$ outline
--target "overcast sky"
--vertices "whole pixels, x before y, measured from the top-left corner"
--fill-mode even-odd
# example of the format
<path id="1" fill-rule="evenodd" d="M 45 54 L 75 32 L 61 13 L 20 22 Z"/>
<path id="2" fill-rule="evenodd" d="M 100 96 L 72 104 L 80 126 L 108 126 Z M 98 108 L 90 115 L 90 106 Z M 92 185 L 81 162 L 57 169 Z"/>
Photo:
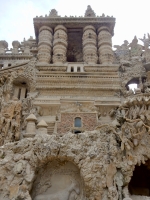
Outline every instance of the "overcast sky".
<path id="1" fill-rule="evenodd" d="M 144 34 L 150 32 L 150 0 L 97 0 L 44 0 L 0 0 L 0 40 L 6 40 L 9 44 L 10 48 L 13 40 L 23 41 L 24 36 L 27 40 L 32 35 L 35 39 L 33 24 L 33 17 L 39 16 L 47 14 L 48 15 L 50 10 L 54 8 L 57 10 L 59 15 L 63 16 L 67 15 L 68 16 L 73 15 L 79 16 L 84 15 L 87 5 L 91 5 L 92 9 L 95 11 L 96 15 L 102 15 L 103 12 L 106 15 L 114 16 L 116 19 L 116 23 L 114 31 L 113 45 L 121 45 L 125 39 L 131 42 L 134 36 L 137 35 L 137 38 L 142 38 Z"/>

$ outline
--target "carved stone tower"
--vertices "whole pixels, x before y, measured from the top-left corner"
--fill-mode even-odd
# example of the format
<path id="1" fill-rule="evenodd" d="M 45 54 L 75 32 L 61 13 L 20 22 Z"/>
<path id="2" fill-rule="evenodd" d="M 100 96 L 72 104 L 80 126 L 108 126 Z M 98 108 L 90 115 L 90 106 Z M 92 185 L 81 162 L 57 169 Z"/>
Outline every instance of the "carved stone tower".
<path id="1" fill-rule="evenodd" d="M 145 46 L 139 45 L 136 35 L 130 44 L 126 39 L 122 45 L 115 45 L 112 50 L 112 37 L 114 33 L 115 18 L 103 15 L 98 17 L 89 5 L 83 17 L 60 17 L 55 9 L 51 10 L 49 16 L 34 18 L 35 39 L 31 37 L 21 42 L 14 40 L 12 44 L 13 48 L 9 50 L 7 41 L 0 40 L 0 160 L 0 200 L 101 200 L 127 200 L 150 199 L 150 100 L 150 35 L 141 39 Z M 133 91 L 130 87 L 133 83 L 138 86 Z"/>

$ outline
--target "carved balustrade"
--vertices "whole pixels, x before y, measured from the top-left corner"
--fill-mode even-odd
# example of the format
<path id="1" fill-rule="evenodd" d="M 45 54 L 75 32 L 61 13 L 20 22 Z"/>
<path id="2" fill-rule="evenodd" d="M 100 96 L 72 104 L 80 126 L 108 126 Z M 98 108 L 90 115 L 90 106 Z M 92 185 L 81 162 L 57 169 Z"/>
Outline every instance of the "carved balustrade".
<path id="1" fill-rule="evenodd" d="M 62 63 L 66 62 L 66 56 L 68 43 L 67 38 L 67 30 L 64 25 L 59 25 L 55 27 L 54 32 L 53 50 L 53 63 Z"/>
<path id="2" fill-rule="evenodd" d="M 52 32 L 53 32 L 51 28 L 46 26 L 42 26 L 39 31 L 40 32 L 39 35 L 38 51 L 38 56 L 39 62 L 50 63 L 51 59 L 52 43 Z"/>
<path id="3" fill-rule="evenodd" d="M 111 35 L 109 31 L 108 27 L 100 27 L 98 30 L 98 48 L 99 58 L 99 62 L 102 64 L 112 64 L 113 60 L 113 55 L 112 46 Z"/>
<path id="4" fill-rule="evenodd" d="M 82 39 L 83 51 L 83 59 L 86 63 L 91 64 L 96 64 L 98 59 L 97 52 L 97 36 L 95 32 L 95 28 L 93 26 L 89 25 L 90 26 L 86 26 L 83 31 L 84 32 L 83 35 Z"/>

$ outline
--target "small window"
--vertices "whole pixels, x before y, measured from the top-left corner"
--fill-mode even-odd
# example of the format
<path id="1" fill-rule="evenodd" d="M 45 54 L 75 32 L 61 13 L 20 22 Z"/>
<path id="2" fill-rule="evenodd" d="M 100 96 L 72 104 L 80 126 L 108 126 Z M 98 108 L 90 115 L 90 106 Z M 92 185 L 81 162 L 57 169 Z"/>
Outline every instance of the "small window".
<path id="1" fill-rule="evenodd" d="M 14 85 L 14 96 L 21 100 L 24 98 L 28 97 L 27 96 L 28 91 L 26 82 L 22 82 L 18 81 L 19 82 L 15 82 Z"/>
<path id="2" fill-rule="evenodd" d="M 81 127 L 81 118 L 77 117 L 76 119 L 75 117 L 74 126 L 77 127 Z"/>
<path id="3" fill-rule="evenodd" d="M 74 72 L 74 68 L 72 66 L 71 68 L 71 72 Z"/>
<path id="4" fill-rule="evenodd" d="M 4 65 L 2 64 L 0 64 L 0 69 L 3 69 Z"/>
<path id="5" fill-rule="evenodd" d="M 9 67 L 12 65 L 9 63 L 8 66 Z"/>
<path id="6" fill-rule="evenodd" d="M 19 88 L 18 95 L 18 99 L 20 99 L 21 93 L 21 88 Z"/>
<path id="7" fill-rule="evenodd" d="M 28 92 L 26 88 L 25 93 L 25 98 L 27 98 L 27 94 Z"/>
<path id="8" fill-rule="evenodd" d="M 80 67 L 77 67 L 77 72 L 80 72 Z"/>

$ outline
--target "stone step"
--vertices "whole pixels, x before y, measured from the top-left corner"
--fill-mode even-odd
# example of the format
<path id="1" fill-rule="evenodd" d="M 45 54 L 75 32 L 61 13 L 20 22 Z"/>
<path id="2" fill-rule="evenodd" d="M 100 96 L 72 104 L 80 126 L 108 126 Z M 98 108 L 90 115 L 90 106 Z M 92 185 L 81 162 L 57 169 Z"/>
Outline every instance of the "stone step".
<path id="1" fill-rule="evenodd" d="M 48 129 L 47 127 L 48 134 L 51 134 L 49 135 L 53 134 L 55 125 L 54 121 L 53 123 L 47 123 L 48 125 Z"/>

